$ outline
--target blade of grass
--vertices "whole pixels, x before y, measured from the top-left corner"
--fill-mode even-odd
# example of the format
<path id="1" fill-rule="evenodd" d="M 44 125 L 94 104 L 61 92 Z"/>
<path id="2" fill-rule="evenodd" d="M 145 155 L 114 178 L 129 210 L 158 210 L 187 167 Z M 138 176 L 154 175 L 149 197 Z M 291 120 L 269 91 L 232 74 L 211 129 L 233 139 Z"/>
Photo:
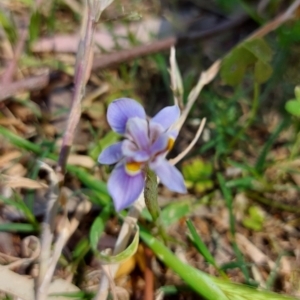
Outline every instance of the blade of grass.
<path id="1" fill-rule="evenodd" d="M 274 284 L 279 271 L 281 257 L 285 255 L 284 253 L 279 255 L 275 263 L 275 265 L 273 269 L 271 271 L 266 281 L 266 287 L 267 289 L 271 289 L 271 288 Z"/>
<path id="2" fill-rule="evenodd" d="M 15 200 L 6 198 L 1 195 L 0 196 L 0 201 L 1 201 L 7 205 L 13 206 L 22 212 L 23 212 L 28 221 L 34 226 L 37 227 L 38 225 L 38 223 L 35 217 L 32 212 L 22 200 L 17 198 Z"/>
<path id="3" fill-rule="evenodd" d="M 247 283 L 251 285 L 250 275 L 245 262 L 243 255 L 238 246 L 235 240 L 235 220 L 233 212 L 233 208 L 232 203 L 233 201 L 230 189 L 227 188 L 225 180 L 221 173 L 217 173 L 217 176 L 221 190 L 223 194 L 226 204 L 227 207 L 229 211 L 229 218 L 231 238 L 232 246 L 235 253 L 240 266 L 241 271 L 242 271 L 247 282 Z"/>
<path id="4" fill-rule="evenodd" d="M 223 300 L 221 299 L 239 300 L 297 300 L 297 298 L 278 294 L 261 290 L 257 290 L 246 285 L 236 284 L 229 281 L 217 278 L 209 275 L 182 262 L 164 245 L 150 234 L 148 233 L 146 229 L 140 226 L 140 234 L 141 238 L 163 263 L 174 271 L 189 285 L 199 294 L 210 300 Z"/>
<path id="5" fill-rule="evenodd" d="M 255 169 L 256 169 L 258 173 L 262 173 L 264 169 L 267 155 L 275 141 L 281 132 L 288 124 L 288 118 L 285 118 L 277 127 L 273 133 L 271 135 L 266 143 L 265 143 L 263 148 L 259 156 L 255 165 Z"/>
<path id="6" fill-rule="evenodd" d="M 220 269 L 211 253 L 210 252 L 203 241 L 202 240 L 200 236 L 197 232 L 191 220 L 187 220 L 186 222 L 188 227 L 189 228 L 192 240 L 199 253 L 204 257 L 207 262 L 214 266 L 219 273 L 221 275 L 225 278 L 227 278 L 227 275 Z"/>
<path id="7" fill-rule="evenodd" d="M 67 165 L 67 171 L 74 175 L 87 187 L 99 193 L 101 197 L 103 203 L 101 204 L 105 205 L 109 203 L 110 199 L 105 183 L 101 181 L 96 179 L 84 170 L 78 167 L 71 165 Z M 4 127 L 0 126 L 0 133 L 5 137 L 14 145 L 20 148 L 28 151 L 32 151 L 35 155 L 43 156 L 44 151 L 41 146 L 38 145 L 26 140 L 23 138 L 13 133 Z M 49 153 L 45 156 L 48 158 L 55 161 L 58 161 L 58 155 L 51 153 Z"/>
<path id="8" fill-rule="evenodd" d="M 206 299 L 210 299 L 229 300 L 221 290 L 217 286 L 211 279 L 208 275 L 195 269 L 191 266 L 186 264 L 181 261 L 167 248 L 160 242 L 153 237 L 144 229 L 140 227 L 140 235 L 142 239 L 157 255 L 166 265 L 170 267 L 188 284 L 200 295 L 204 296 Z"/>
<path id="9" fill-rule="evenodd" d="M 29 233 L 36 232 L 39 230 L 38 226 L 35 226 L 31 224 L 23 223 L 3 223 L 1 224 L 0 225 L 0 233 L 1 231 L 10 232 L 20 232 Z"/>

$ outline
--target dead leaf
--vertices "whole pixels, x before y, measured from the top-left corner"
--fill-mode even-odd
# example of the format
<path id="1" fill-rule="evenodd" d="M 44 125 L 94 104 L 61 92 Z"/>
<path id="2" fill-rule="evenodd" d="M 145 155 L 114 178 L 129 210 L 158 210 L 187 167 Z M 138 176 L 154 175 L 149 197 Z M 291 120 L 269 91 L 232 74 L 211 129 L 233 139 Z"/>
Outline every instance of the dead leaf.
<path id="1" fill-rule="evenodd" d="M 255 263 L 255 264 L 260 265 L 267 263 L 272 270 L 275 266 L 275 263 L 266 255 L 251 242 L 244 236 L 240 233 L 236 233 L 236 241 L 238 245 L 241 249 L 243 253 L 249 256 Z"/>
<path id="2" fill-rule="evenodd" d="M 119 278 L 126 275 L 129 275 L 133 270 L 135 268 L 136 262 L 135 256 L 132 256 L 127 260 L 120 264 L 119 268 L 116 274 L 115 278 Z"/>
<path id="3" fill-rule="evenodd" d="M 3 154 L 0 158 L 0 167 L 3 167 L 5 165 L 9 162 L 21 156 L 21 152 L 16 150 L 13 150 L 13 151 Z"/>
<path id="4" fill-rule="evenodd" d="M 15 176 L 19 177 L 24 176 L 27 172 L 27 171 L 22 164 L 18 163 L 14 164 L 14 165 L 9 167 L 9 168 L 5 170 L 5 174 L 11 176 Z"/>
<path id="5" fill-rule="evenodd" d="M 7 187 L 13 188 L 17 188 L 36 189 L 48 188 L 48 185 L 45 184 L 28 178 L 23 177 L 11 176 L 6 175 L 2 175 L 1 178 L 1 183 Z"/>
<path id="6" fill-rule="evenodd" d="M 71 154 L 68 158 L 67 164 L 74 165 L 83 167 L 89 169 L 93 168 L 95 166 L 95 162 L 92 158 L 88 156 L 82 155 Z"/>

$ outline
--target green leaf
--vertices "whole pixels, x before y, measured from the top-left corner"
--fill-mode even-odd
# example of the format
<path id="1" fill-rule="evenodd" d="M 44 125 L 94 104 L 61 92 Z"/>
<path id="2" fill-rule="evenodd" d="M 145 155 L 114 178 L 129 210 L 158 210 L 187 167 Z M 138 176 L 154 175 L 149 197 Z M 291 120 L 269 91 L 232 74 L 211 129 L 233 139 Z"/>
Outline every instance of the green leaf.
<path id="1" fill-rule="evenodd" d="M 40 13 L 36 10 L 36 11 L 32 13 L 29 26 L 29 30 L 30 42 L 31 42 L 35 41 L 38 37 L 40 32 L 41 26 L 41 19 L 42 17 Z"/>
<path id="2" fill-rule="evenodd" d="M 221 68 L 220 73 L 221 77 L 225 84 L 231 85 L 234 86 L 240 84 L 243 79 L 247 66 L 250 62 L 248 61 L 255 62 L 255 56 L 245 49 L 238 47 L 233 50 L 223 59 Z"/>
<path id="3" fill-rule="evenodd" d="M 186 222 L 190 232 L 192 240 L 200 254 L 204 257 L 207 262 L 216 267 L 216 263 L 214 257 L 213 257 L 197 232 L 191 220 L 187 220 Z"/>
<path id="4" fill-rule="evenodd" d="M 300 115 L 300 101 L 296 100 L 289 100 L 285 105 L 285 107 L 286 111 L 295 116 L 299 117 Z"/>
<path id="5" fill-rule="evenodd" d="M 254 72 L 254 78 L 257 83 L 261 84 L 265 82 L 269 79 L 272 74 L 273 70 L 272 66 L 268 63 L 265 62 L 261 60 L 259 60 L 255 63 Z"/>
<path id="6" fill-rule="evenodd" d="M 125 250 L 118 254 L 113 256 L 102 254 L 104 253 L 97 253 L 97 256 L 102 264 L 118 264 L 127 260 L 135 254 L 137 250 L 139 242 L 139 228 L 140 227 L 136 226 L 136 232 L 132 242 L 131 243 Z"/>
<path id="7" fill-rule="evenodd" d="M 180 202 L 176 201 L 177 202 L 173 202 L 165 207 L 161 212 L 161 219 L 164 225 L 164 226 L 168 226 L 177 221 L 181 218 L 188 214 L 190 211 L 190 202 L 188 201 L 184 201 Z"/>
<path id="8" fill-rule="evenodd" d="M 295 96 L 297 101 L 300 101 L 300 86 L 296 86 L 294 90 Z"/>
<path id="9" fill-rule="evenodd" d="M 154 252 L 158 257 L 161 260 L 169 267 L 172 269 L 188 284 L 199 294 L 203 296 L 207 299 L 217 300 L 229 300 L 208 275 L 179 260 L 171 251 L 160 242 L 142 228 L 141 229 L 140 235 L 143 240 Z"/>
<path id="10" fill-rule="evenodd" d="M 194 187 L 195 192 L 198 193 L 202 193 L 207 190 L 211 189 L 213 186 L 213 181 L 211 180 L 200 180 L 202 181 L 197 182 Z"/>
<path id="11" fill-rule="evenodd" d="M 23 223 L 4 223 L 0 224 L 0 233 L 1 231 L 10 232 L 20 232 L 29 233 L 36 232 L 38 231 L 38 227 L 31 224 Z"/>
<path id="12" fill-rule="evenodd" d="M 248 217 L 244 218 L 242 222 L 244 227 L 245 227 L 252 230 L 257 231 L 261 231 L 263 226 L 262 225 L 260 222 L 258 222 L 255 220 Z"/>
<path id="13" fill-rule="evenodd" d="M 88 239 L 84 237 L 78 243 L 75 248 L 72 252 L 72 256 L 73 260 L 78 260 L 84 257 L 89 250 L 90 249 L 90 245 Z"/>
<path id="14" fill-rule="evenodd" d="M 12 143 L 16 146 L 22 149 L 28 150 L 38 154 L 42 152 L 39 146 L 40 145 L 38 145 L 27 140 L 13 133 L 9 130 L 1 126 L 0 127 L 0 134 L 4 136 L 9 139 L 11 143 Z"/>
<path id="15" fill-rule="evenodd" d="M 227 181 L 226 186 L 229 188 L 238 188 L 251 189 L 253 186 L 253 181 L 256 179 L 250 176 L 247 176 L 242 178 L 233 179 L 229 181 Z"/>
<path id="16" fill-rule="evenodd" d="M 0 8 L 0 24 L 1 26 L 4 30 L 6 34 L 10 41 L 10 42 L 15 43 L 15 42 L 17 39 L 17 32 L 15 27 L 13 23 L 13 18 L 9 18 Z"/>
<path id="17" fill-rule="evenodd" d="M 297 298 L 255 289 L 245 285 L 233 283 L 227 280 L 223 280 L 209 275 L 183 262 L 176 256 L 165 246 L 150 234 L 143 228 L 141 227 L 140 235 L 145 244 L 150 248 L 163 263 L 175 272 L 189 285 L 200 295 L 209 300 L 254 300 L 296 300 Z"/>
<path id="18" fill-rule="evenodd" d="M 269 63 L 271 60 L 273 55 L 273 51 L 266 42 L 262 39 L 254 39 L 245 42 L 238 46 L 229 53 L 223 60 L 220 73 L 223 81 L 227 84 L 234 86 L 240 83 L 243 79 L 245 73 L 248 67 L 254 66 L 254 77 L 257 83 L 261 83 L 265 82 L 269 78 L 272 73 L 273 69 Z"/>
<path id="19" fill-rule="evenodd" d="M 33 225 L 37 225 L 38 223 L 33 213 L 23 201 L 17 198 L 16 199 L 12 199 L 6 198 L 1 195 L 0 196 L 0 201 L 1 201 L 7 205 L 10 205 L 16 208 L 22 212 L 30 223 Z"/>
<path id="20" fill-rule="evenodd" d="M 262 61 L 262 62 L 266 63 L 271 61 L 273 55 L 273 51 L 272 50 L 266 42 L 261 38 L 255 38 L 257 39 L 252 39 L 245 42 L 241 45 L 242 47 L 246 49 L 256 57 L 258 61 Z"/>
<path id="21" fill-rule="evenodd" d="M 243 221 L 243 225 L 248 228 L 253 230 L 258 231 L 262 230 L 263 225 L 265 217 L 261 209 L 257 206 L 251 206 L 249 209 L 249 217 L 244 218 Z"/>
<path id="22" fill-rule="evenodd" d="M 184 176 L 186 184 L 188 188 L 194 188 L 196 192 L 200 193 L 206 191 L 204 190 L 210 189 L 213 185 L 213 181 L 208 178 L 212 175 L 213 168 L 211 164 L 211 163 L 204 162 L 201 158 L 194 158 L 189 162 L 184 164 L 182 168 L 182 172 Z"/>
<path id="23" fill-rule="evenodd" d="M 101 213 L 94 221 L 91 227 L 90 234 L 90 241 L 92 249 L 95 251 L 97 250 L 97 247 L 99 239 L 104 230 L 105 226 L 106 223 L 110 215 L 110 208 L 107 206 L 106 206 Z"/>
<path id="24" fill-rule="evenodd" d="M 207 178 L 208 176 L 212 175 L 212 166 L 210 163 L 206 163 L 200 158 L 196 158 L 187 163 L 185 163 L 182 168 L 182 172 L 184 176 L 185 179 L 189 181 L 196 182 L 199 180 L 203 178 Z"/>

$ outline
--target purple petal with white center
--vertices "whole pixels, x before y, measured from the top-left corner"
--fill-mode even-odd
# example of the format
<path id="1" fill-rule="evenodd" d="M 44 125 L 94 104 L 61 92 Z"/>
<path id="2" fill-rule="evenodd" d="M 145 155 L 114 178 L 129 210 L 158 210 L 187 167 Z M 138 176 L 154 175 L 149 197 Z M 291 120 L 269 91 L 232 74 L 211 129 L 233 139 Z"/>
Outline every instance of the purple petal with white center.
<path id="1" fill-rule="evenodd" d="M 144 187 L 145 182 L 144 180 L 144 176 L 143 172 L 141 172 L 135 176 L 131 176 L 126 173 L 123 164 L 121 164 L 114 169 L 108 181 L 108 190 L 113 199 L 114 205 L 117 212 L 128 207 L 135 202 L 141 193 Z"/>
<path id="2" fill-rule="evenodd" d="M 123 156 L 130 158 L 134 161 L 137 162 L 141 162 L 146 161 L 150 158 L 149 153 L 143 150 L 139 150 L 135 144 L 131 141 L 129 140 L 125 140 L 123 141 L 122 150 Z"/>
<path id="3" fill-rule="evenodd" d="M 149 164 L 150 168 L 157 174 L 161 181 L 169 190 L 180 193 L 186 193 L 187 191 L 185 186 L 183 177 L 179 170 L 172 165 L 165 159 L 159 159 L 159 157 L 156 161 Z"/>
<path id="4" fill-rule="evenodd" d="M 161 152 L 167 151 L 168 141 L 169 143 L 169 138 L 168 134 L 161 134 L 157 139 L 151 146 L 150 150 L 151 156 L 155 156 L 157 154 Z"/>
<path id="5" fill-rule="evenodd" d="M 180 116 L 180 110 L 178 106 L 176 105 L 172 106 L 170 106 L 166 107 L 160 111 L 152 118 L 150 122 L 154 122 L 159 124 L 164 128 L 162 129 L 166 130 L 177 121 Z"/>
<path id="6" fill-rule="evenodd" d="M 107 113 L 107 119 L 109 124 L 114 131 L 121 134 L 124 134 L 126 129 L 126 124 L 129 118 L 138 117 L 142 119 L 146 119 L 146 114 L 144 109 L 141 104 L 134 100 L 129 98 L 121 98 L 116 100 L 115 100 L 109 105 Z"/>
<path id="7" fill-rule="evenodd" d="M 101 153 L 98 158 L 98 162 L 102 164 L 113 164 L 117 162 L 123 157 L 122 150 L 122 146 L 123 142 L 118 142 L 104 149 Z"/>
<path id="8" fill-rule="evenodd" d="M 126 132 L 125 136 L 133 140 L 133 142 L 137 145 L 140 150 L 147 150 L 149 147 L 148 125 L 148 123 L 145 119 L 137 118 L 139 117 L 135 117 L 129 119 L 126 126 Z"/>

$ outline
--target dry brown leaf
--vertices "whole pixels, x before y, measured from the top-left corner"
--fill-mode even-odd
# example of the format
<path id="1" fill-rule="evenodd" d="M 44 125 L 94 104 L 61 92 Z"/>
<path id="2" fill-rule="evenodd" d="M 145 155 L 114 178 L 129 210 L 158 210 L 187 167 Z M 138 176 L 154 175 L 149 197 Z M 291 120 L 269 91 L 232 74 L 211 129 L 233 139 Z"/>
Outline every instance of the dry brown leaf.
<path id="1" fill-rule="evenodd" d="M 267 263 L 272 270 L 275 266 L 275 263 L 266 255 L 251 242 L 244 236 L 240 233 L 236 233 L 236 241 L 242 252 L 251 258 L 255 263 L 255 264 L 260 265 Z"/>
<path id="2" fill-rule="evenodd" d="M 88 156 L 82 155 L 71 154 L 68 158 L 67 164 L 74 165 L 84 167 L 90 169 L 94 167 L 95 163 L 95 162 L 92 158 Z"/>
<path id="3" fill-rule="evenodd" d="M 20 299 L 27 300 L 35 300 L 34 293 L 34 283 L 33 279 L 30 279 L 23 275 L 20 275 L 10 270 L 4 266 L 0 266 L 0 290 L 4 292 L 14 296 Z M 54 293 L 58 293 L 77 292 L 80 290 L 76 286 L 62 279 L 55 279 L 51 284 L 49 290 L 49 294 Z M 66 296 L 56 296 L 55 299 L 60 300 L 71 299 Z M 54 299 L 50 295 L 47 299 Z"/>
<path id="4" fill-rule="evenodd" d="M 18 163 L 15 164 L 7 169 L 6 171 L 5 169 L 5 174 L 9 176 L 15 176 L 20 177 L 24 176 L 27 172 L 27 171 L 22 164 Z"/>
<path id="5" fill-rule="evenodd" d="M 16 150 L 13 150 L 13 151 L 3 154 L 0 158 L 0 167 L 3 167 L 5 165 L 9 162 L 21 156 L 21 152 Z"/>
<path id="6" fill-rule="evenodd" d="M 1 178 L 1 183 L 7 187 L 14 188 L 18 188 L 37 189 L 48 188 L 48 185 L 45 184 L 28 178 L 23 177 L 11 176 L 6 175 L 2 175 Z"/>
<path id="7" fill-rule="evenodd" d="M 12 118 L 1 118 L 0 121 L 0 125 L 9 126 L 9 125 L 18 126 L 24 126 L 24 125 L 20 120 Z"/>

